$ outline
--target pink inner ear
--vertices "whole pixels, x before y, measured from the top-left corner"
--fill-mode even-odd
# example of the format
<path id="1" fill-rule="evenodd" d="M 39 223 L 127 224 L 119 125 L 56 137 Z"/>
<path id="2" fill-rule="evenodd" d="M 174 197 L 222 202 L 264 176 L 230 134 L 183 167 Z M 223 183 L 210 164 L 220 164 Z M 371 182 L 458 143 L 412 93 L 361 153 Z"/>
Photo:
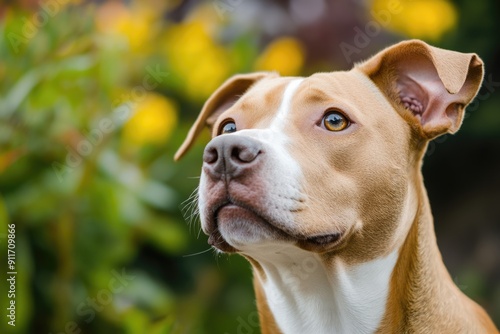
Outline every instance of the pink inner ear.
<path id="1" fill-rule="evenodd" d="M 397 80 L 396 87 L 398 96 L 401 104 L 413 113 L 426 131 L 441 131 L 459 126 L 457 122 L 459 109 L 457 107 L 456 96 L 447 92 L 435 71 L 434 71 L 423 66 L 412 72 L 401 73 Z"/>
<path id="2" fill-rule="evenodd" d="M 413 114 L 417 116 L 422 116 L 426 109 L 429 99 L 427 92 L 414 80 L 407 76 L 402 76 L 398 78 L 397 85 L 397 91 L 400 101 L 404 106 L 406 108 L 412 111 Z"/>
<path id="3" fill-rule="evenodd" d="M 403 104 L 406 108 L 411 110 L 414 114 L 422 114 L 424 110 L 424 108 L 422 104 L 418 99 L 410 97 L 411 96 L 400 96 L 400 99 Z"/>

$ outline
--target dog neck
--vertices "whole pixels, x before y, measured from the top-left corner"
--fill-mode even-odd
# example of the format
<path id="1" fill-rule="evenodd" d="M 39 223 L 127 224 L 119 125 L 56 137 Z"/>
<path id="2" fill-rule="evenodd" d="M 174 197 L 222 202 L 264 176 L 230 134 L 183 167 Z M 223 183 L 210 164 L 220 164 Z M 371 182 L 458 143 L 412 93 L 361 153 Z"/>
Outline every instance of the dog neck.
<path id="1" fill-rule="evenodd" d="M 265 296 L 265 300 L 257 300 L 262 313 L 262 303 L 266 303 L 276 322 L 284 333 L 327 333 L 331 332 L 346 333 L 369 333 L 375 331 L 384 315 L 389 288 L 390 277 L 397 260 L 397 253 L 393 252 L 385 257 L 353 267 L 344 262 L 340 257 L 332 259 L 327 268 L 319 255 L 296 249 L 291 246 L 285 246 L 281 248 L 275 248 L 272 255 L 265 258 L 259 258 L 255 278 Z M 271 325 L 262 324 L 263 329 Z"/>
<path id="2" fill-rule="evenodd" d="M 376 333 L 398 333 L 402 332 L 435 333 L 447 332 L 452 333 L 464 332 L 467 327 L 467 332 L 482 333 L 497 333 L 496 327 L 483 309 L 473 302 L 462 293 L 454 283 L 443 262 L 436 240 L 433 219 L 427 194 L 423 184 L 422 175 L 418 173 L 420 187 L 418 189 L 419 207 L 414 221 L 399 252 L 398 259 L 391 276 L 389 293 L 384 316 Z"/>
<path id="3" fill-rule="evenodd" d="M 455 328 L 460 332 L 461 321 L 468 321 L 467 316 L 484 318 L 488 329 L 488 319 L 485 313 L 466 298 L 454 284 L 443 263 L 437 246 L 430 207 L 420 173 L 418 173 L 417 208 L 415 214 L 408 217 L 406 236 L 392 252 L 368 262 L 353 265 L 339 256 L 330 258 L 327 263 L 321 255 L 304 251 L 290 245 L 277 246 L 252 252 L 252 256 L 245 255 L 252 264 L 254 271 L 254 283 L 263 334 L 274 333 L 390 333 L 406 331 L 427 332 L 439 332 L 444 328 Z"/>

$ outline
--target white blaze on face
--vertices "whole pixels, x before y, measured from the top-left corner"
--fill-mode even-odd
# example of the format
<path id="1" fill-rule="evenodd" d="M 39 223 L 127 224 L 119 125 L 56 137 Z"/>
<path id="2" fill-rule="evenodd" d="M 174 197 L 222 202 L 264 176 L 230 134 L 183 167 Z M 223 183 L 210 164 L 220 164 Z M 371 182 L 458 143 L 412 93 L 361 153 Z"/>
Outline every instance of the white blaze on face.
<path id="1" fill-rule="evenodd" d="M 291 110 L 291 101 L 297 89 L 304 79 L 295 79 L 289 83 L 284 92 L 284 95 L 276 117 L 273 120 L 270 126 L 270 129 L 278 132 L 282 132 L 283 128 L 287 123 L 287 115 L 289 115 Z"/>
<path id="2" fill-rule="evenodd" d="M 294 230 L 294 219 L 291 211 L 300 205 L 292 200 L 305 197 L 301 192 L 302 171 L 298 163 L 289 153 L 287 147 L 291 140 L 284 134 L 283 127 L 290 121 L 288 117 L 291 111 L 293 96 L 303 79 L 293 79 L 287 86 L 284 91 L 279 110 L 269 110 L 270 113 L 276 113 L 267 129 L 248 129 L 240 130 L 224 136 L 243 136 L 252 138 L 261 142 L 265 153 L 262 157 L 263 161 L 258 170 L 256 176 L 263 187 L 262 196 L 268 205 L 257 209 L 265 210 L 268 216 L 280 223 L 281 227 L 286 226 Z M 243 236 L 236 233 L 223 236 L 229 244 L 241 250 L 251 251 L 254 245 L 273 241 L 261 237 L 260 233 L 255 233 L 255 238 L 250 238 L 247 234 Z M 205 218 L 203 213 L 211 210 L 205 210 L 206 197 L 211 195 L 206 182 L 206 176 L 202 173 L 199 189 L 199 206 L 202 224 Z"/>
<path id="3" fill-rule="evenodd" d="M 295 79 L 290 82 L 285 89 L 280 106 L 276 114 L 268 128 L 264 129 L 249 129 L 236 132 L 234 135 L 245 135 L 259 140 L 265 144 L 272 152 L 265 158 L 271 160 L 278 167 L 283 166 L 281 170 L 283 174 L 288 173 L 292 174 L 291 176 L 298 178 L 301 176 L 300 167 L 294 158 L 289 154 L 286 146 L 289 142 L 289 138 L 285 135 L 283 130 L 289 120 L 288 116 L 290 113 L 292 108 L 291 103 L 293 97 L 303 79 Z M 287 177 L 287 175 L 283 175 L 280 177 Z"/>

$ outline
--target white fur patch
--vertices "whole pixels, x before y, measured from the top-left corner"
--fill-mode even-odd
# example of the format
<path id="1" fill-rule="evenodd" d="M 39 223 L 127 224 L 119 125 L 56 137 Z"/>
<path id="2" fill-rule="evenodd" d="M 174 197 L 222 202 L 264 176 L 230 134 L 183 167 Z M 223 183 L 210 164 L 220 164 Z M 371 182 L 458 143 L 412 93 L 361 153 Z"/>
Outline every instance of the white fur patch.
<path id="1" fill-rule="evenodd" d="M 282 129 L 288 122 L 287 116 L 291 110 L 291 102 L 295 92 L 303 79 L 293 79 L 285 88 L 281 102 L 276 114 L 268 128 L 262 129 L 244 129 L 225 136 L 241 136 L 255 139 L 262 143 L 266 153 L 265 162 L 259 169 L 259 181 L 264 184 L 266 191 L 261 194 L 266 202 L 272 204 L 265 208 L 267 216 L 271 217 L 277 222 L 292 228 L 294 223 L 292 211 L 303 204 L 296 201 L 304 196 L 301 192 L 302 171 L 296 160 L 289 154 L 287 145 L 290 139 L 286 135 Z M 241 250 L 254 247 L 263 243 L 267 244 L 276 242 L 249 224 L 248 230 L 254 233 L 241 233 L 237 230 L 232 232 L 221 231 L 222 235 L 227 242 L 234 247 Z M 205 183 L 205 174 L 201 175 L 199 193 L 199 200 L 200 212 L 204 212 L 205 198 L 210 192 Z M 201 214 L 202 222 L 205 217 Z"/>
<path id="2" fill-rule="evenodd" d="M 333 261 L 331 269 L 327 271 L 316 254 L 303 251 L 292 246 L 284 246 L 280 250 L 272 252 L 272 257 L 265 251 L 260 255 L 252 254 L 262 265 L 267 277 L 264 289 L 269 306 L 281 330 L 287 334 L 322 333 L 341 333 L 352 334 L 373 333 L 379 326 L 385 312 L 388 295 L 390 278 L 398 256 L 396 251 L 385 257 L 354 266 L 348 266 L 339 259 Z"/>
<path id="3" fill-rule="evenodd" d="M 295 79 L 290 82 L 285 89 L 282 101 L 279 108 L 277 113 L 270 126 L 270 129 L 274 131 L 281 131 L 283 127 L 287 124 L 286 116 L 290 113 L 291 101 L 293 97 L 295 92 L 300 84 L 304 79 Z"/>

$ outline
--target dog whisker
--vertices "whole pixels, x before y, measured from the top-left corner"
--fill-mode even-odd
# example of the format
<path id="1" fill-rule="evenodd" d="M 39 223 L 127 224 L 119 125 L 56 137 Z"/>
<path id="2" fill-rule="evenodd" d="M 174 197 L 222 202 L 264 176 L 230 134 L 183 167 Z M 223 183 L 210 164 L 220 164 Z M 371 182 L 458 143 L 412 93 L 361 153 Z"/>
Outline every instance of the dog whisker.
<path id="1" fill-rule="evenodd" d="M 183 216 L 185 220 L 188 224 L 190 228 L 190 232 L 196 220 L 196 219 L 199 215 L 198 202 L 199 196 L 198 192 L 198 188 L 197 186 L 194 190 L 186 200 L 181 203 L 181 210 L 183 214 Z"/>
<path id="2" fill-rule="evenodd" d="M 184 257 L 190 257 L 200 255 L 208 252 L 212 249 L 211 247 L 207 249 L 206 250 L 191 254 L 181 256 Z"/>

